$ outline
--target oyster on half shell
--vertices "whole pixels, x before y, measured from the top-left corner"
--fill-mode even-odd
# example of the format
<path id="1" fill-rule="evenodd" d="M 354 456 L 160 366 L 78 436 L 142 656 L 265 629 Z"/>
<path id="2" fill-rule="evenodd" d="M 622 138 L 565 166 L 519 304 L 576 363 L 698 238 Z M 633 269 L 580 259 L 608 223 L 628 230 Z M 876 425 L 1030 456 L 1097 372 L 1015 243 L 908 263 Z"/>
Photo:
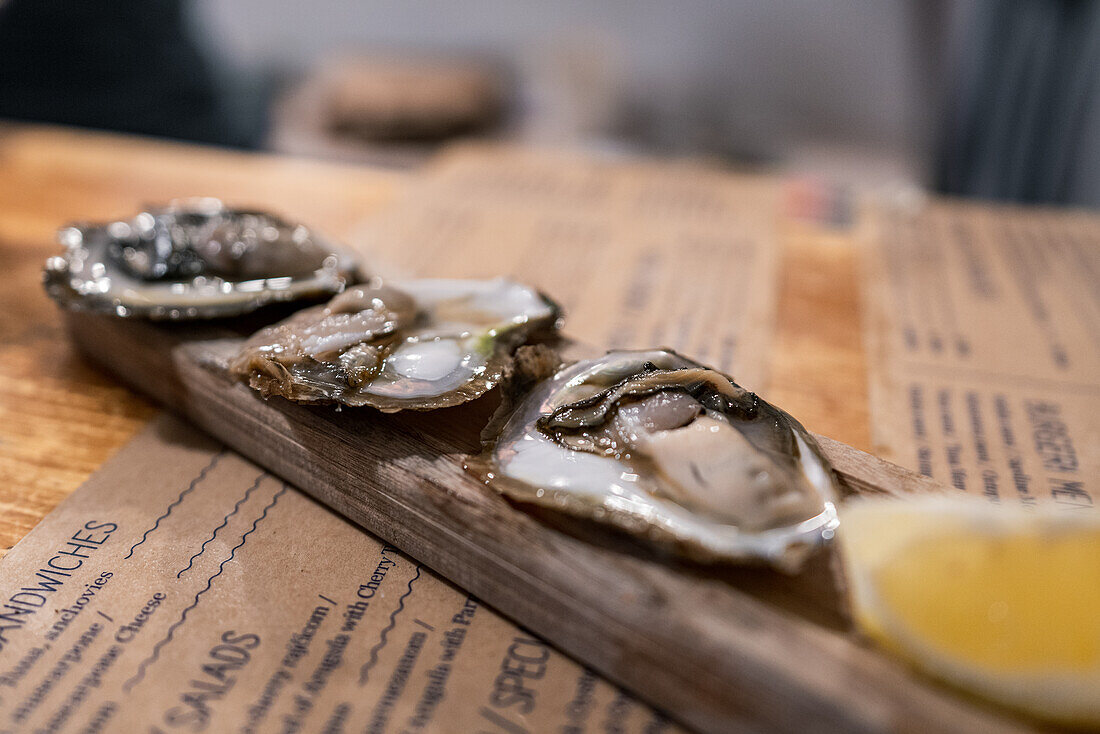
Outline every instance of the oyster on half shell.
<path id="1" fill-rule="evenodd" d="M 502 430 L 467 467 L 508 498 L 613 526 L 665 546 L 671 546 L 700 561 L 763 562 L 791 572 L 797 569 L 814 546 L 831 537 L 837 525 L 835 475 L 814 440 L 794 418 L 737 385 L 727 376 L 668 350 L 612 351 L 602 357 L 566 365 L 533 386 L 497 423 Z M 519 365 L 529 355 L 516 355 Z"/>
<path id="2" fill-rule="evenodd" d="M 514 349 L 534 333 L 556 329 L 559 311 L 556 305 L 530 287 L 502 278 L 493 280 L 412 279 L 388 285 L 374 282 L 349 288 L 325 305 L 304 309 L 283 321 L 263 329 L 248 339 L 228 367 L 265 396 L 278 395 L 301 402 L 370 406 L 389 413 L 405 409 L 426 410 L 456 405 L 479 397 L 498 383 Z"/>
<path id="3" fill-rule="evenodd" d="M 229 209 L 216 199 L 189 199 L 137 214 L 132 220 L 97 224 L 73 224 L 58 231 L 59 242 L 67 248 L 64 254 L 47 260 L 44 277 L 46 290 L 59 304 L 70 309 L 154 319 L 179 320 L 229 317 L 249 312 L 269 303 L 332 295 L 359 279 L 356 259 L 303 226 L 263 212 Z"/>

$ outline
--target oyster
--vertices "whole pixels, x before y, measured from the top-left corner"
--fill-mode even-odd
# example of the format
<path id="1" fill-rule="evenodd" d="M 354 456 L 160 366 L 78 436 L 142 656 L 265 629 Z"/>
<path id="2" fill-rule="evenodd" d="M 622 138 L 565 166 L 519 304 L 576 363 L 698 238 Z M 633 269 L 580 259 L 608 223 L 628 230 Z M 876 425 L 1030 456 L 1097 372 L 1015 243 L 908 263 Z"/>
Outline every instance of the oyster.
<path id="1" fill-rule="evenodd" d="M 131 220 L 99 224 L 74 224 L 59 230 L 59 240 L 66 248 L 65 254 L 47 260 L 44 279 L 47 293 L 65 308 L 155 319 L 178 320 L 237 316 L 273 302 L 332 295 L 359 279 L 355 259 L 302 226 L 262 212 L 228 209 L 217 199 L 190 199 L 140 213 Z"/>
<path id="2" fill-rule="evenodd" d="M 568 364 L 537 383 L 497 422 L 501 432 L 468 467 L 509 498 L 615 526 L 629 533 L 678 548 L 699 561 L 763 562 L 788 571 L 796 570 L 815 545 L 832 537 L 837 521 L 835 476 L 813 439 L 794 418 L 737 385 L 725 375 L 668 350 L 608 352 L 604 357 Z M 521 366 L 530 353 L 516 355 Z"/>
<path id="3" fill-rule="evenodd" d="M 308 308 L 251 336 L 229 366 L 231 371 L 244 378 L 265 396 L 278 395 L 301 402 L 335 402 L 351 406 L 371 406 L 389 413 L 404 409 L 432 409 L 460 404 L 483 395 L 499 381 L 514 349 L 536 331 L 556 329 L 559 309 L 535 290 L 506 279 L 484 280 L 425 279 L 385 285 L 377 282 L 352 287 L 322 306 Z"/>

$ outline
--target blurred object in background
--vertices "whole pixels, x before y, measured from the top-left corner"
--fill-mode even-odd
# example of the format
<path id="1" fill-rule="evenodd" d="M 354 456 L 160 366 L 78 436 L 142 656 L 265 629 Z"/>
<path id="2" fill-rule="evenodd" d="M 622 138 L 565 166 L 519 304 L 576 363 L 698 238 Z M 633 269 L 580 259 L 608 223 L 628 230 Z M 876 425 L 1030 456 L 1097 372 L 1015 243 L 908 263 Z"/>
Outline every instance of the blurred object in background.
<path id="1" fill-rule="evenodd" d="M 390 3 L 377 0 L 313 0 L 308 7 L 274 5 L 264 0 L 196 0 L 196 10 L 212 44 L 243 74 L 276 72 L 287 79 L 308 76 L 334 54 L 493 59 L 507 75 L 510 91 L 503 127 L 491 132 L 515 141 L 605 150 L 711 157 L 735 163 L 769 163 L 797 168 L 800 160 L 827 161 L 829 171 L 843 172 L 847 159 L 856 158 L 859 172 L 874 171 L 876 180 L 926 181 L 931 171 L 931 132 L 914 75 L 909 3 L 883 3 L 878 0 L 778 0 L 766 4 L 739 0 L 697 2 L 606 0 L 598 3 L 473 0 L 459 4 L 430 0 Z"/>
<path id="2" fill-rule="evenodd" d="M 374 141 L 434 141 L 483 130 L 496 119 L 500 106 L 498 85 L 491 72 L 472 63 L 454 62 L 416 62 L 385 58 L 345 60 L 334 70 L 327 107 L 331 129 L 335 132 Z"/>
<path id="3" fill-rule="evenodd" d="M 257 85 L 249 85 L 250 92 L 227 88 L 194 39 L 184 0 L 114 0 L 109 4 L 73 2 L 69 0 L 10 0 L 0 3 L 0 117 L 113 130 L 238 147 L 254 147 L 263 139 L 263 100 L 255 95 Z"/>
<path id="4" fill-rule="evenodd" d="M 1100 206 L 1100 51 L 1100 3 L 1071 0 L 981 0 L 957 5 L 955 47 L 944 69 L 949 84 L 935 188 L 946 193 L 1027 202 Z"/>
<path id="5" fill-rule="evenodd" d="M 611 33 L 590 29 L 570 29 L 532 44 L 519 59 L 519 76 L 523 80 L 513 117 L 512 137 L 542 145 L 568 145 L 615 149 L 624 146 L 650 146 L 631 137 L 628 92 L 633 72 L 628 66 L 621 38 Z"/>
<path id="6" fill-rule="evenodd" d="M 256 0 L 118 0 L 106 6 L 58 0 L 0 0 L 0 116 L 102 128 L 386 165 L 416 165 L 453 138 L 471 136 L 590 149 L 706 157 L 819 178 L 857 189 L 932 189 L 959 195 L 1100 207 L 1100 3 L 1075 0 L 800 0 L 701 2 L 606 0 L 600 3 L 473 0 L 459 4 L 435 0 L 314 0 L 307 6 Z"/>
<path id="7" fill-rule="evenodd" d="M 437 58 L 378 54 L 370 56 L 346 56 L 320 63 L 319 70 L 292 87 L 275 105 L 269 143 L 277 151 L 386 165 L 405 165 L 419 162 L 439 144 L 457 137 L 482 136 L 498 128 L 504 108 L 504 78 L 492 65 L 463 57 Z"/>

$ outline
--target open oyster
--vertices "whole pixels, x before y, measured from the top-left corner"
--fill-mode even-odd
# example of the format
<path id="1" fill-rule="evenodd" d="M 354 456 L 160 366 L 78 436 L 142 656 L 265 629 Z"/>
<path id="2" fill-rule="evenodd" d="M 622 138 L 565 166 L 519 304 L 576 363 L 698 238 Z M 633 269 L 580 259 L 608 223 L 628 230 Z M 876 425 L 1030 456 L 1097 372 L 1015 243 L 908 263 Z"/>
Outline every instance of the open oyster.
<path id="1" fill-rule="evenodd" d="M 262 212 L 228 209 L 217 199 L 190 199 L 140 213 L 131 220 L 99 224 L 74 224 L 59 230 L 59 240 L 66 248 L 65 255 L 50 258 L 46 263 L 45 284 L 48 294 L 65 308 L 147 318 L 178 320 L 237 316 L 272 302 L 333 295 L 358 278 L 355 259 L 302 226 Z"/>
<path id="2" fill-rule="evenodd" d="M 615 526 L 630 533 L 677 548 L 701 561 L 759 561 L 790 571 L 796 570 L 815 545 L 831 537 L 836 526 L 836 479 L 814 440 L 794 418 L 735 384 L 729 377 L 668 350 L 610 352 L 601 358 L 575 362 L 537 383 L 517 402 L 484 453 L 467 464 L 491 486 L 512 499 Z M 521 366 L 532 352 L 516 355 Z"/>
<path id="3" fill-rule="evenodd" d="M 324 305 L 306 309 L 251 336 L 229 366 L 233 372 L 249 380 L 250 385 L 266 396 L 277 395 L 301 402 L 335 402 L 351 406 L 371 406 L 387 412 L 409 409 L 427 410 L 455 405 L 480 397 L 499 381 L 513 350 L 535 331 L 555 329 L 559 313 L 557 306 L 533 289 L 509 280 L 455 280 L 429 279 L 399 282 L 391 286 L 375 283 L 352 287 Z"/>

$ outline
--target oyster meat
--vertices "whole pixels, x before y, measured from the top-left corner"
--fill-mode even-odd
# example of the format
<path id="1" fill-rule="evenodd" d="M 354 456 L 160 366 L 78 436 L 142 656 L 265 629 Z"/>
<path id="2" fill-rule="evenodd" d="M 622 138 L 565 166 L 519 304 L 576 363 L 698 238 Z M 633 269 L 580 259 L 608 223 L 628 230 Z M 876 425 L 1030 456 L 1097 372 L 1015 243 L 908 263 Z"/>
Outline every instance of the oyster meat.
<path id="1" fill-rule="evenodd" d="M 359 279 L 356 259 L 304 227 L 263 212 L 229 209 L 216 199 L 190 199 L 142 212 L 132 219 L 101 224 L 75 224 L 61 229 L 58 236 L 66 254 L 48 259 L 44 277 L 47 293 L 65 308 L 144 318 L 178 320 L 229 317 L 249 312 L 269 303 L 330 296 Z"/>
<path id="2" fill-rule="evenodd" d="M 669 350 L 613 351 L 602 357 L 566 365 L 533 386 L 498 422 L 500 432 L 468 466 L 494 488 L 512 499 L 599 522 L 680 550 L 700 561 L 762 562 L 789 571 L 796 570 L 814 546 L 831 537 L 837 525 L 835 475 L 814 440 L 794 418 L 734 383 L 729 377 Z"/>
<path id="3" fill-rule="evenodd" d="M 308 308 L 251 336 L 228 367 L 266 396 L 279 395 L 296 401 L 373 407 L 388 412 L 409 409 L 425 410 L 456 405 L 479 397 L 498 383 L 514 349 L 535 332 L 553 330 L 560 316 L 557 306 L 532 288 L 506 279 L 484 280 L 425 279 L 404 281 L 388 285 L 377 282 L 351 287 L 325 305 Z"/>

